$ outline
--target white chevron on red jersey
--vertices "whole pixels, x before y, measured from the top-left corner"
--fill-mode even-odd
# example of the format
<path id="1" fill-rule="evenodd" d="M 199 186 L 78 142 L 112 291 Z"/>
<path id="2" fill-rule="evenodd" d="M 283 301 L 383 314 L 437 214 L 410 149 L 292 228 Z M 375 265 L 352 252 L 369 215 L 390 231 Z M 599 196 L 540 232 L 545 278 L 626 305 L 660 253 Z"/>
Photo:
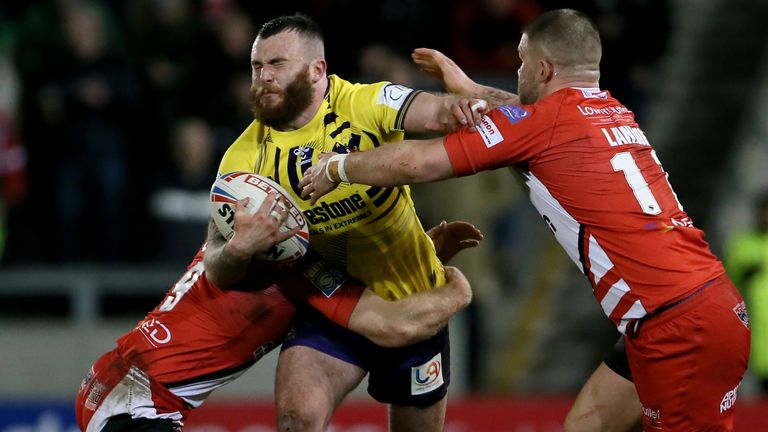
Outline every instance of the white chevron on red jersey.
<path id="1" fill-rule="evenodd" d="M 628 322 L 684 297 L 724 272 L 721 262 L 712 254 L 701 230 L 695 228 L 680 204 L 653 149 L 629 110 L 606 92 L 598 89 L 569 88 L 558 91 L 531 105 L 511 105 L 499 107 L 485 116 L 477 132 L 466 130 L 446 136 L 445 147 L 456 175 L 468 175 L 479 171 L 509 166 L 516 167 L 529 189 L 529 197 L 566 252 L 588 278 L 604 311 L 623 333 Z"/>
<path id="2" fill-rule="evenodd" d="M 346 283 L 340 288 L 327 294 L 311 285 L 299 271 L 286 275 L 264 266 L 260 267 L 257 280 L 248 280 L 247 291 L 222 291 L 207 280 L 201 249 L 179 281 L 170 290 L 163 301 L 132 330 L 117 340 L 117 350 L 122 358 L 165 386 L 192 406 L 198 407 L 212 391 L 235 379 L 260 358 L 281 343 L 295 314 L 292 298 L 304 300 L 345 328 L 364 287 L 353 283 Z"/>

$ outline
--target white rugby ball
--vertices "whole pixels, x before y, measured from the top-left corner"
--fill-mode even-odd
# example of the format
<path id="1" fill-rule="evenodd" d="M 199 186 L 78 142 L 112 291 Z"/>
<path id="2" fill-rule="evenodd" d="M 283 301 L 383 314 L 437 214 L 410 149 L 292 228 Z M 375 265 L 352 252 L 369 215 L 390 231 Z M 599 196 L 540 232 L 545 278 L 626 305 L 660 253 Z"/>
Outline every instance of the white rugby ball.
<path id="1" fill-rule="evenodd" d="M 237 201 L 247 197 L 250 198 L 247 208 L 253 213 L 257 211 L 270 192 L 276 192 L 281 199 L 280 201 L 286 209 L 288 215 L 287 219 L 280 229 L 282 233 L 299 226 L 300 231 L 292 237 L 274 246 L 268 251 L 259 255 L 261 259 L 277 262 L 288 262 L 302 257 L 306 252 L 309 245 L 309 233 L 307 223 L 298 205 L 294 200 L 280 185 L 266 177 L 246 172 L 231 172 L 219 176 L 214 183 L 211 190 L 212 219 L 223 236 L 228 240 L 234 235 L 234 213 Z"/>

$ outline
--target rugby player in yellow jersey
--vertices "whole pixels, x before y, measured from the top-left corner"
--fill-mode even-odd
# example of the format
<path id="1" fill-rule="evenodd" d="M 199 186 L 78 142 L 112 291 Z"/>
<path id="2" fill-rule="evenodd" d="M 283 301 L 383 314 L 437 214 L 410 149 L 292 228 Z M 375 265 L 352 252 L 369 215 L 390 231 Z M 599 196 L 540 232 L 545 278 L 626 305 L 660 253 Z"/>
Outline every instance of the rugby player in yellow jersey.
<path id="1" fill-rule="evenodd" d="M 327 76 L 322 35 L 316 23 L 302 15 L 278 17 L 262 26 L 252 48 L 252 109 L 256 119 L 229 148 L 220 165 L 219 172 L 246 171 L 265 175 L 280 183 L 297 200 L 309 224 L 311 246 L 327 260 L 346 269 L 349 274 L 361 280 L 383 298 L 392 300 L 444 284 L 444 271 L 432 243 L 418 221 L 408 187 L 384 188 L 350 185 L 339 188 L 314 205 L 302 199 L 298 182 L 320 153 L 332 151 L 342 153 L 367 150 L 403 138 L 404 132 L 447 131 L 479 122 L 482 113 L 469 109 L 474 100 L 428 94 L 390 83 L 353 84 L 333 75 Z M 324 430 L 337 404 L 370 373 L 368 391 L 375 399 L 390 405 L 390 430 L 442 431 L 450 376 L 447 328 L 432 338 L 403 349 L 384 349 L 307 311 L 282 347 L 275 388 L 279 430 Z M 206 257 L 206 268 L 219 274 L 242 274 L 250 259 L 225 245 Z"/>

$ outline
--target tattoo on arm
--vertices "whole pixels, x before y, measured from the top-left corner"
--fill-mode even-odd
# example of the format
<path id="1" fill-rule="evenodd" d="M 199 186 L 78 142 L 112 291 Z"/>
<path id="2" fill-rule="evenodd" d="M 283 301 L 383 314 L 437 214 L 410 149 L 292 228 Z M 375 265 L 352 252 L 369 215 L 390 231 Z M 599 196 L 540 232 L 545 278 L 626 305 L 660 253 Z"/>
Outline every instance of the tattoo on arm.
<path id="1" fill-rule="evenodd" d="M 492 87 L 484 86 L 479 86 L 479 91 L 475 96 L 478 98 L 485 99 L 489 104 L 489 108 L 495 108 L 499 106 L 520 103 L 520 99 L 516 94 Z"/>
<path id="2" fill-rule="evenodd" d="M 204 259 L 207 274 L 209 279 L 222 290 L 228 288 L 242 282 L 248 270 L 250 260 L 244 260 L 227 253 L 225 249 L 226 241 L 219 232 L 212 220 L 209 224 L 208 234 Z"/>

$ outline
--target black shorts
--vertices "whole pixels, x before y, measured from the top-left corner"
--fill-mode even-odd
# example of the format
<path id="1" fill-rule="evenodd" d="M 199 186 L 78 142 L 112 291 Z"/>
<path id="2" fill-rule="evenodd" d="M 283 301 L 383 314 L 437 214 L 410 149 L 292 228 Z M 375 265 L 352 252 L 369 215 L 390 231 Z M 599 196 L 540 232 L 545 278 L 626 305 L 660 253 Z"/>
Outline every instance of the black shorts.
<path id="1" fill-rule="evenodd" d="M 633 381 L 630 369 L 628 363 L 627 355 L 624 340 L 624 336 L 621 336 L 619 340 L 603 358 L 604 363 L 612 370 L 619 375 L 632 382 Z"/>
<path id="2" fill-rule="evenodd" d="M 108 419 L 106 424 L 101 432 L 179 432 L 181 429 L 178 424 L 169 419 L 163 419 L 157 418 L 153 419 L 141 418 L 133 418 L 128 414 L 119 414 Z"/>
<path id="3" fill-rule="evenodd" d="M 406 347 L 396 348 L 387 348 L 379 346 L 360 335 L 339 326 L 318 313 L 307 311 L 302 313 L 295 323 L 294 328 L 283 344 L 283 350 L 297 345 L 309 347 L 359 367 L 369 373 L 368 393 L 379 402 L 403 406 L 428 407 L 443 399 L 446 394 L 450 381 L 450 351 L 448 329 L 444 328 L 433 337 Z"/>

